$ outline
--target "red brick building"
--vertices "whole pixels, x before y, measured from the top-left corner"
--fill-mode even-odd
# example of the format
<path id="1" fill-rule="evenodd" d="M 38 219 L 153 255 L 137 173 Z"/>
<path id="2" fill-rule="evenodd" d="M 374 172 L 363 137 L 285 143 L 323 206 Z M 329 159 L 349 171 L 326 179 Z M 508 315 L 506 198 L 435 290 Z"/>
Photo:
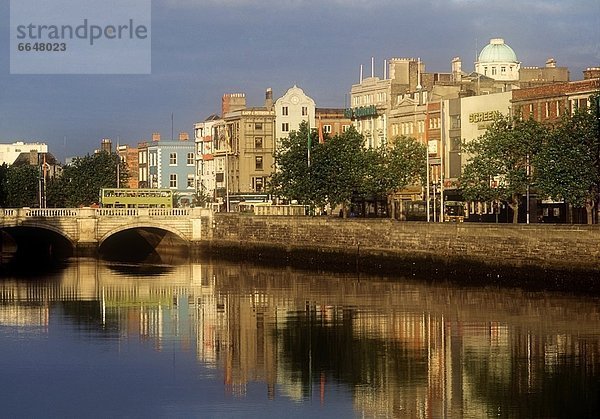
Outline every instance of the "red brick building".
<path id="1" fill-rule="evenodd" d="M 520 116 L 525 119 L 532 118 L 538 122 L 551 123 L 559 119 L 567 112 L 572 114 L 576 109 L 589 107 L 589 101 L 591 95 L 600 91 L 600 68 L 591 68 L 584 71 L 585 80 L 558 83 L 535 87 L 513 90 L 512 103 L 513 115 Z"/>

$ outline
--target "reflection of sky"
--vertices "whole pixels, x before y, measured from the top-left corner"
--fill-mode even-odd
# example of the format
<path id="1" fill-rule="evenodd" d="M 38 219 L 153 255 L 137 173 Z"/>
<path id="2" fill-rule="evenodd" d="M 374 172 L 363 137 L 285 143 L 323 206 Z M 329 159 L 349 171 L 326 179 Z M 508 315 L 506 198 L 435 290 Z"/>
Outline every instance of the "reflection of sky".
<path id="1" fill-rule="evenodd" d="M 3 417 L 224 417 L 281 417 L 283 411 L 286 417 L 319 417 L 352 417 L 351 394 L 334 387 L 328 390 L 327 402 L 322 406 L 317 400 L 296 404 L 285 398 L 268 399 L 265 383 L 248 383 L 244 397 L 237 397 L 224 391 L 222 371 L 208 370 L 198 363 L 193 352 L 176 351 L 170 348 L 157 352 L 152 345 L 131 338 L 124 341 L 87 339 L 69 325 L 55 324 L 45 338 L 3 339 L 0 351 L 0 389 L 0 399 Z"/>

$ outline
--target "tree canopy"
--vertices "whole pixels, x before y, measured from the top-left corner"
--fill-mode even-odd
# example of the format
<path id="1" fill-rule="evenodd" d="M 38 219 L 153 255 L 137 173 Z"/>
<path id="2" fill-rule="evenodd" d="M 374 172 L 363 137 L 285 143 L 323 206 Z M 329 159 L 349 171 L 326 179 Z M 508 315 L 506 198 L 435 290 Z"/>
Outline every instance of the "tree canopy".
<path id="1" fill-rule="evenodd" d="M 567 115 L 550 131 L 546 142 L 534 160 L 537 187 L 542 195 L 556 200 L 563 200 L 570 205 L 581 208 L 585 207 L 587 211 L 587 219 L 590 225 L 593 221 L 593 208 L 598 202 L 598 186 L 600 182 L 600 118 L 597 99 L 600 96 L 596 95 L 592 98 L 592 109 L 577 109 L 573 115 Z"/>
<path id="2" fill-rule="evenodd" d="M 117 165 L 119 161 L 119 185 L 125 185 L 128 178 L 127 167 L 125 163 L 118 158 L 117 154 L 104 152 L 77 158 L 70 164 L 64 167 L 62 175 L 50 181 L 47 190 L 47 198 L 48 206 L 55 207 L 70 207 L 87 206 L 98 203 L 100 188 L 117 187 Z"/>
<path id="3" fill-rule="evenodd" d="M 505 201 L 513 211 L 513 222 L 517 223 L 520 202 L 521 198 L 533 183 L 531 163 L 545 141 L 547 130 L 539 123 L 533 120 L 514 120 L 507 116 L 499 115 L 480 138 L 463 145 L 463 150 L 469 154 L 467 161 L 459 181 L 465 199 L 469 201 Z"/>
<path id="4" fill-rule="evenodd" d="M 412 138 L 400 137 L 393 140 L 391 148 L 365 149 L 363 136 L 352 127 L 343 133 L 332 137 L 326 137 L 323 143 L 316 142 L 316 132 L 311 132 L 309 141 L 308 125 L 304 122 L 300 126 L 299 130 L 291 132 L 289 136 L 281 139 L 281 146 L 275 151 L 275 161 L 276 169 L 269 182 L 270 190 L 273 194 L 313 206 L 320 207 L 327 205 L 334 207 L 341 206 L 345 215 L 352 199 L 365 199 L 375 197 L 383 199 L 389 194 L 417 182 L 425 176 L 425 146 Z M 308 159 L 310 145 L 310 165 Z"/>

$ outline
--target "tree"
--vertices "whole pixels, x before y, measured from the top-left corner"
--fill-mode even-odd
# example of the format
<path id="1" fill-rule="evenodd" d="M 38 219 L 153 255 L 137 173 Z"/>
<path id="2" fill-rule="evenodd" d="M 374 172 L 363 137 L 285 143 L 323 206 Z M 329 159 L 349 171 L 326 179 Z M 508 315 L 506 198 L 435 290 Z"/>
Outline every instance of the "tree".
<path id="1" fill-rule="evenodd" d="M 36 166 L 27 165 L 25 166 L 9 166 L 6 172 L 6 206 L 14 208 L 27 207 L 34 207 L 39 206 L 39 168 Z"/>
<path id="2" fill-rule="evenodd" d="M 9 206 L 7 204 L 8 200 L 8 174 L 9 166 L 4 162 L 0 167 L 0 208 L 5 208 Z"/>
<path id="3" fill-rule="evenodd" d="M 425 183 L 426 171 L 426 146 L 413 138 L 402 136 L 392 139 L 391 148 L 383 146 L 377 149 L 369 149 L 364 152 L 364 176 L 361 186 L 363 196 L 391 197 L 393 193 L 400 191 L 410 185 Z M 394 208 L 389 208 L 388 214 L 395 214 Z M 391 204 L 388 199 L 388 208 Z"/>
<path id="4" fill-rule="evenodd" d="M 490 201 L 494 200 L 505 201 L 513 211 L 513 223 L 517 223 L 521 198 L 532 184 L 533 179 L 531 167 L 531 163 L 544 141 L 547 131 L 541 124 L 531 119 L 527 120 L 513 120 L 509 117 L 499 115 L 483 135 L 469 144 L 465 144 L 464 149 L 470 155 L 460 178 L 460 183 L 465 199 L 471 201 Z"/>
<path id="5" fill-rule="evenodd" d="M 280 145 L 275 151 L 274 155 L 275 165 L 275 169 L 269 180 L 267 187 L 270 192 L 274 195 L 297 201 L 303 204 L 312 204 L 314 199 L 314 189 L 311 184 L 309 167 L 308 162 L 308 123 L 302 122 L 299 127 L 299 130 L 290 132 L 288 136 L 281 139 Z M 311 143 L 314 143 L 314 138 L 311 138 Z"/>
<path id="6" fill-rule="evenodd" d="M 426 179 L 426 157 L 427 149 L 425 145 L 414 138 L 402 136 L 394 139 L 389 154 L 389 175 L 391 179 L 389 193 L 398 191 L 405 188 L 410 185 L 420 183 L 425 185 Z"/>
<path id="7" fill-rule="evenodd" d="M 117 164 L 119 161 L 119 183 L 122 187 L 127 184 L 128 174 L 126 164 L 120 160 L 116 154 L 103 151 L 92 155 L 76 158 L 73 163 L 64 167 L 62 175 L 48 184 L 47 197 L 48 206 L 57 207 L 69 207 L 88 206 L 99 202 L 99 193 L 101 188 L 113 188 L 117 186 Z"/>
<path id="8" fill-rule="evenodd" d="M 588 225 L 593 223 L 593 210 L 596 197 L 596 189 L 599 179 L 595 164 L 597 151 L 594 143 L 593 118 L 592 114 L 584 110 L 578 111 L 573 115 L 563 118 L 562 122 L 550 132 L 545 143 L 539 153 L 535 156 L 534 163 L 536 170 L 536 182 L 540 192 L 546 196 L 556 200 L 563 200 L 568 204 L 578 208 L 586 208 Z"/>
<path id="9" fill-rule="evenodd" d="M 368 171 L 368 167 L 366 163 L 368 156 L 363 148 L 364 138 L 351 126 L 346 132 L 332 137 L 318 147 L 316 151 L 314 164 L 311 168 L 317 201 L 328 204 L 332 207 L 342 205 L 343 216 L 346 217 L 352 197 L 363 190 L 365 175 Z"/>

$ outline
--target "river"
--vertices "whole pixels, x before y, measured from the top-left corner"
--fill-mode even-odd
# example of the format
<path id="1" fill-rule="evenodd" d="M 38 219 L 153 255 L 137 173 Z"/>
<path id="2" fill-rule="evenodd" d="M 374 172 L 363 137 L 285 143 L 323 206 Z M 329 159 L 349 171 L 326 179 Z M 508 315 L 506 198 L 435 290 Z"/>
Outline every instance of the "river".
<path id="1" fill-rule="evenodd" d="M 118 265 L 94 259 L 79 259 L 44 274 L 4 275 L 0 280 L 0 397 L 2 417 L 209 417 L 324 417 L 484 418 L 488 417 L 594 417 L 600 409 L 600 297 L 493 287 L 467 287 L 444 278 L 389 277 L 319 272 L 218 261 L 184 261 L 171 265 Z"/>

